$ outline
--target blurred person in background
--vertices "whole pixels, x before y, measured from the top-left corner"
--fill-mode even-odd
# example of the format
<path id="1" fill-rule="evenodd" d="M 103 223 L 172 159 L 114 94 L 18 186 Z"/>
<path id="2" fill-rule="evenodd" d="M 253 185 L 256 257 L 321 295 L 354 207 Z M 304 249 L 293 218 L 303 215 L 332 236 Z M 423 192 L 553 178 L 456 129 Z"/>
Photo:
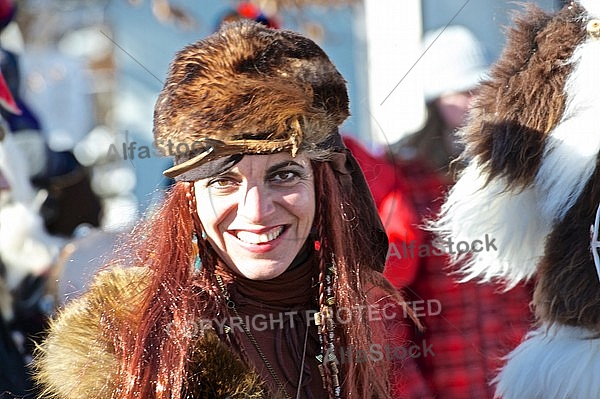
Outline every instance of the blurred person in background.
<path id="1" fill-rule="evenodd" d="M 413 329 L 412 341 L 425 341 L 432 346 L 436 356 L 417 358 L 420 369 L 435 397 L 447 399 L 472 399 L 493 398 L 494 390 L 490 383 L 502 363 L 502 357 L 508 353 L 519 343 L 533 321 L 529 305 L 532 294 L 530 285 L 520 285 L 505 293 L 501 285 L 474 283 L 458 283 L 459 276 L 452 274 L 448 267 L 448 256 L 435 255 L 432 234 L 424 233 L 424 244 L 432 250 L 429 256 L 419 256 L 415 279 L 404 287 L 407 296 L 413 301 L 437 300 L 441 305 L 441 314 L 426 314 L 420 318 L 426 328 L 423 332 Z M 432 218 L 438 211 L 445 194 L 453 182 L 451 162 L 461 151 L 456 139 L 456 131 L 464 125 L 477 85 L 485 75 L 488 67 L 482 46 L 469 30 L 461 26 L 449 26 L 445 29 L 428 32 L 424 35 L 421 64 L 428 115 L 424 127 L 391 146 L 390 158 L 408 186 L 406 193 L 421 220 Z M 495 251 L 494 237 L 480 237 L 483 251 Z M 445 242 L 442 247 L 447 251 L 457 251 Z"/>
<path id="2" fill-rule="evenodd" d="M 533 320 L 529 307 L 532 287 L 520 285 L 503 294 L 501 285 L 456 282 L 461 278 L 448 269 L 449 259 L 443 252 L 458 250 L 447 243 L 434 243 L 432 234 L 418 227 L 436 215 L 447 191 L 453 182 L 451 162 L 461 151 L 455 133 L 465 122 L 478 82 L 484 77 L 488 67 L 482 46 L 469 30 L 461 26 L 449 26 L 444 29 L 426 32 L 423 39 L 423 56 L 417 65 L 422 74 L 427 111 L 427 118 L 422 128 L 391 145 L 388 153 L 383 159 L 366 154 L 357 158 L 367 177 L 390 241 L 390 245 L 384 274 L 395 287 L 404 291 L 409 301 L 426 309 L 417 313 L 425 329 L 406 328 L 406 323 L 399 323 L 393 333 L 417 344 L 431 345 L 434 356 L 416 357 L 417 369 L 412 366 L 413 359 L 398 365 L 399 375 L 393 379 L 394 398 L 491 399 L 494 391 L 490 383 L 506 354 L 518 344 Z M 494 250 L 493 237 L 481 237 L 484 250 Z M 428 312 L 427 303 L 438 303 L 441 308 Z M 425 388 L 418 388 L 415 381 L 424 381 Z M 355 152 L 362 153 L 359 147 L 348 145 Z"/>
<path id="3" fill-rule="evenodd" d="M 419 218 L 410 200 L 406 194 L 409 188 L 408 184 L 397 171 L 393 164 L 371 153 L 356 139 L 346 134 L 344 138 L 345 145 L 349 148 L 363 170 L 383 223 L 390 243 L 387 254 L 384 275 L 396 288 L 405 286 L 414 281 L 419 265 L 419 259 L 415 256 L 404 256 L 402 243 L 422 243 L 424 234 L 419 227 Z M 409 356 L 404 357 L 395 362 L 391 380 L 393 398 L 409 398 L 432 399 L 433 396 L 414 358 Z M 410 322 L 406 314 L 401 311 L 394 310 L 397 317 L 389 324 L 390 338 L 395 346 L 403 346 L 407 349 L 414 344 L 410 341 L 407 326 Z"/>
<path id="4" fill-rule="evenodd" d="M 488 66 L 484 49 L 472 32 L 463 26 L 452 25 L 442 29 L 426 32 L 423 39 L 422 50 L 423 54 L 414 73 L 421 73 L 426 107 L 426 119 L 422 128 L 391 145 L 390 149 L 394 159 L 424 164 L 432 173 L 444 182 L 450 183 L 452 178 L 449 172 L 450 162 L 459 155 L 462 149 L 456 139 L 457 130 L 464 125 L 472 99 L 476 93 L 476 86 L 485 76 Z"/>
<path id="5" fill-rule="evenodd" d="M 27 98 L 27 92 L 32 80 L 32 73 L 25 68 L 29 54 L 23 48 L 21 31 L 15 20 L 18 9 L 16 2 L 9 0 L 0 0 L 0 33 L 6 33 L 0 46 L 0 69 L 18 113 L 8 107 L 0 108 L 0 113 L 5 129 L 10 132 L 3 146 L 6 156 L 3 166 L 7 175 L 13 177 L 10 189 L 12 199 L 10 210 L 4 213 L 6 219 L 2 230 L 5 237 L 12 237 L 1 244 L 5 250 L 5 257 L 12 254 L 17 263 L 38 262 L 44 263 L 44 257 L 35 260 L 35 250 L 23 244 L 24 237 L 35 231 L 58 243 L 63 250 L 59 256 L 61 261 L 52 267 L 53 278 L 59 281 L 55 299 L 62 302 L 80 291 L 90 272 L 98 263 L 93 260 L 110 248 L 112 236 L 92 227 L 99 227 L 102 215 L 100 198 L 91 187 L 91 170 L 79 162 L 71 149 L 53 149 L 50 144 L 52 133 L 47 126 L 53 123 L 39 115 L 55 106 L 70 111 L 73 105 L 64 101 L 64 95 L 69 89 L 78 88 L 80 81 L 57 90 L 51 85 L 47 93 L 36 92 Z M 62 78 L 61 69 L 38 61 L 36 65 L 45 73 Z M 66 114 L 53 112 L 52 117 L 56 120 L 72 120 Z M 47 97 L 48 103 L 30 105 L 34 97 L 37 101 Z M 29 295 L 27 291 L 38 289 L 33 287 L 22 287 L 20 295 Z M 36 72 L 35 77 L 39 86 L 48 87 L 39 83 L 43 76 Z M 65 135 L 72 135 L 74 129 L 64 128 Z M 71 245 L 63 246 L 70 239 Z M 31 326 L 32 331 L 39 327 Z M 22 231 L 17 233 L 18 226 Z"/>
<path id="6" fill-rule="evenodd" d="M 54 303 L 53 290 L 49 285 L 52 281 L 49 277 L 63 241 L 47 234 L 43 224 L 43 220 L 39 212 L 40 202 L 28 178 L 29 164 L 17 145 L 5 121 L 0 117 L 0 360 L 0 398 L 30 397 L 33 384 L 26 366 L 30 362 L 35 342 L 45 328 Z M 21 113 L 0 73 L 0 104 L 6 112 L 17 115 Z"/>
<path id="7" fill-rule="evenodd" d="M 101 206 L 99 198 L 92 190 L 88 170 L 79 163 L 71 151 L 56 151 L 50 148 L 43 125 L 34 111 L 21 96 L 22 84 L 19 55 L 0 46 L 0 68 L 20 112 L 16 114 L 0 109 L 0 114 L 13 134 L 13 139 L 26 159 L 29 173 L 28 177 L 34 186 L 46 195 L 40 210 L 46 228 L 51 234 L 70 237 L 78 225 L 85 224 L 96 227 L 100 226 Z M 13 0 L 0 0 L 0 33 L 13 21 L 18 8 Z"/>

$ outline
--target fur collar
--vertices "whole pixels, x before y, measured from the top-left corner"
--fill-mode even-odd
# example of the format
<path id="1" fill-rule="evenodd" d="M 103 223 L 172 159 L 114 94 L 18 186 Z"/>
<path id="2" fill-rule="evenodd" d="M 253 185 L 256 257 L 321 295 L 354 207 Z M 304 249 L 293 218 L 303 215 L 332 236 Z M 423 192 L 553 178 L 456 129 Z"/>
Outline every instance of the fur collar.
<path id="1" fill-rule="evenodd" d="M 87 294 L 67 305 L 53 322 L 47 339 L 38 350 L 35 363 L 36 378 L 44 390 L 40 397 L 62 399 L 118 398 L 118 366 L 115 356 L 115 343 L 102 333 L 102 324 L 127 321 L 134 330 L 136 307 L 143 291 L 147 286 L 147 268 L 115 268 L 99 274 Z M 265 390 L 257 374 L 234 354 L 217 336 L 212 330 L 199 335 L 190 353 L 188 365 L 188 389 L 183 397 L 191 399 L 222 398 L 258 399 L 266 396 Z"/>

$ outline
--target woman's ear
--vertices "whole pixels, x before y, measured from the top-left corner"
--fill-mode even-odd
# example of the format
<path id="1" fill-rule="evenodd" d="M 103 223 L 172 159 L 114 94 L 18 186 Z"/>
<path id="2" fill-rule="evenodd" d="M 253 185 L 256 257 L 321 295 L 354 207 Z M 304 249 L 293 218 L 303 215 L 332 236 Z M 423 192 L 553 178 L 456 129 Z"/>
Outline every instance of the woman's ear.
<path id="1" fill-rule="evenodd" d="M 188 182 L 188 191 L 187 196 L 190 215 L 193 221 L 194 232 L 198 239 L 206 240 L 207 236 L 202 224 L 198 212 L 196 194 L 196 189 L 195 182 Z"/>

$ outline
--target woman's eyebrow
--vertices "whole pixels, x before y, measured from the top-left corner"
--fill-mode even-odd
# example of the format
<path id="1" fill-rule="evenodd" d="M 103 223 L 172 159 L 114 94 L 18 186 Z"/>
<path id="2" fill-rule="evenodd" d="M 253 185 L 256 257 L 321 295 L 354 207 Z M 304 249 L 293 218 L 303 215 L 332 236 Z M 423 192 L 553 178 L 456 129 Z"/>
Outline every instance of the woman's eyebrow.
<path id="1" fill-rule="evenodd" d="M 291 166 L 296 166 L 303 169 L 305 168 L 305 166 L 296 162 L 291 160 L 286 160 L 288 161 L 283 161 L 275 164 L 266 169 L 266 173 L 269 174 L 277 171 L 280 169 Z"/>

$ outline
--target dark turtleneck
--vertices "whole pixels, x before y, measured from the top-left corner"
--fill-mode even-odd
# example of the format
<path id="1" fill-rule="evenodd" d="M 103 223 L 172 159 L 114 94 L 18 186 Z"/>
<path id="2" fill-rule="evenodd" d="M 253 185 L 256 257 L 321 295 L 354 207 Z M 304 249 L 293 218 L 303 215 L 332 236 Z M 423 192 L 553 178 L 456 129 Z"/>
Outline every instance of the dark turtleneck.
<path id="1" fill-rule="evenodd" d="M 318 269 L 312 249 L 305 247 L 282 275 L 270 280 L 251 280 L 232 273 L 230 269 L 220 264 L 216 272 L 223 276 L 228 290 L 239 314 L 257 342 L 261 352 L 265 355 L 280 380 L 285 386 L 289 396 L 295 399 L 300 375 L 308 319 L 318 308 L 317 302 L 318 290 Z M 301 398 L 316 399 L 325 397 L 322 381 L 315 356 L 319 354 L 319 342 L 316 327 L 313 322 L 308 327 L 307 345 L 301 384 Z M 252 343 L 239 324 L 234 327 L 231 322 L 227 324 L 233 327 L 239 340 L 240 347 L 234 349 L 244 353 L 273 392 L 277 392 L 279 387 Z M 236 317 L 232 311 L 231 316 Z"/>

